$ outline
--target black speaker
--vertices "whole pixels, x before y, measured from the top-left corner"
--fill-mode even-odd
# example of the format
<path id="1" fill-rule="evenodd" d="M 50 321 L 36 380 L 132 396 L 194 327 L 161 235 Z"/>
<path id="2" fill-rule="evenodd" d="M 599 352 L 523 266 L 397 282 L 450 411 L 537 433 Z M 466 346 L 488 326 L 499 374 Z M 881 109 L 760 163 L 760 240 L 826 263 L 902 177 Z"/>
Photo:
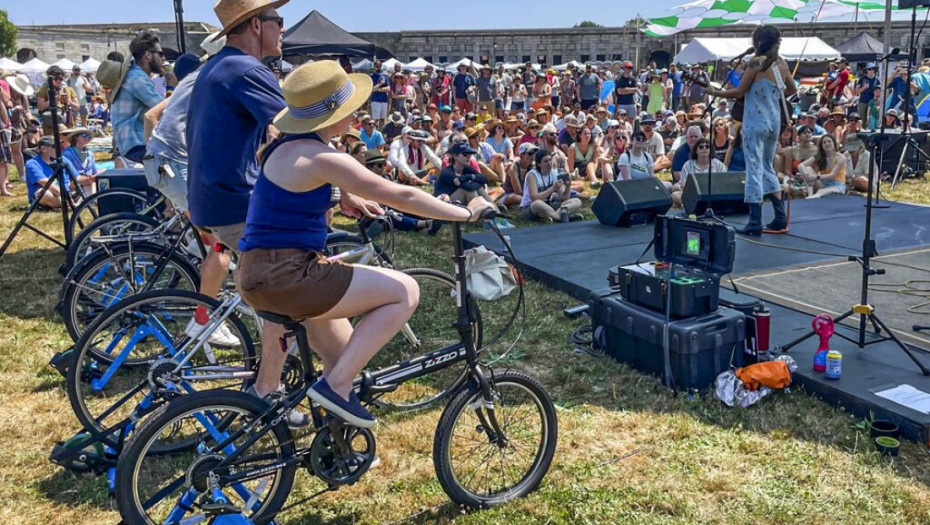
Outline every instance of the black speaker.
<path id="1" fill-rule="evenodd" d="M 898 0 L 898 10 L 911 9 L 917 7 L 930 7 L 930 0 Z"/>
<path id="2" fill-rule="evenodd" d="M 906 155 L 904 149 L 907 142 L 899 130 L 886 130 L 886 134 L 891 135 L 892 139 L 880 142 L 882 156 L 879 173 L 886 172 L 890 175 L 894 175 L 904 154 L 903 165 L 920 172 L 922 159 L 916 148 L 912 147 L 908 148 Z M 927 130 L 913 130 L 910 135 L 921 151 L 930 151 L 930 142 Z"/>
<path id="3" fill-rule="evenodd" d="M 656 215 L 665 214 L 672 205 L 671 196 L 661 181 L 653 177 L 649 178 L 610 182 L 603 185 L 593 204 L 592 209 L 601 224 L 612 226 L 629 226 L 651 222 Z"/>
<path id="4" fill-rule="evenodd" d="M 688 177 L 682 192 L 682 204 L 687 214 L 703 215 L 710 205 L 718 213 L 731 215 L 748 213 L 748 206 L 743 201 L 744 197 L 746 176 L 745 172 L 719 172 L 711 174 L 713 178 L 712 187 L 713 195 L 709 192 L 708 173 L 703 172 Z"/>

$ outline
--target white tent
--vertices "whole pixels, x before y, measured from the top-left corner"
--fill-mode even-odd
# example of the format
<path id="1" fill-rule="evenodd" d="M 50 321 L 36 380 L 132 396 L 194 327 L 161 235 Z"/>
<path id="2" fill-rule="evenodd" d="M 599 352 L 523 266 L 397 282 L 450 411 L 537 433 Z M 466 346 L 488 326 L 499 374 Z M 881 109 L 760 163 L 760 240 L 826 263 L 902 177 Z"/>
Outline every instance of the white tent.
<path id="1" fill-rule="evenodd" d="M 513 70 L 517 70 L 525 67 L 525 63 L 521 62 L 522 63 L 503 63 L 505 69 Z M 542 66 L 538 63 L 531 63 L 533 70 L 539 70 Z"/>
<path id="2" fill-rule="evenodd" d="M 572 60 L 568 62 L 561 64 L 553 66 L 556 71 L 563 71 L 567 70 L 570 66 L 576 69 L 583 69 L 585 65 L 577 61 Z"/>
<path id="3" fill-rule="evenodd" d="M 707 62 L 719 60 L 731 60 L 742 53 L 751 46 L 750 38 L 695 38 L 674 57 L 674 63 L 692 63 Z M 828 45 L 819 38 L 815 37 L 806 38 L 802 37 L 783 37 L 779 52 L 786 60 L 829 60 L 838 59 L 841 55 L 837 50 Z"/>
<path id="4" fill-rule="evenodd" d="M 478 65 L 471 60 L 467 58 L 462 58 L 462 59 L 449 65 L 447 69 L 451 71 L 454 71 L 458 69 L 459 65 L 465 65 L 467 66 Z M 505 66 L 506 68 L 506 63 Z"/>
<path id="5" fill-rule="evenodd" d="M 80 64 L 82 72 L 96 73 L 101 63 L 101 62 L 97 60 L 92 58 L 88 58 L 87 60 Z"/>
<path id="6" fill-rule="evenodd" d="M 72 61 L 66 58 L 62 58 L 54 63 L 54 65 L 59 67 L 67 73 L 69 73 L 76 64 Z"/>
<path id="7" fill-rule="evenodd" d="M 424 71 L 427 66 L 432 67 L 436 69 L 434 65 L 424 59 L 425 58 L 420 57 L 411 62 L 406 64 L 405 69 L 408 69 L 412 71 Z"/>
<path id="8" fill-rule="evenodd" d="M 359 62 L 352 64 L 353 71 L 368 70 L 372 70 L 374 65 L 372 61 L 368 59 L 364 59 Z"/>
<path id="9" fill-rule="evenodd" d="M 403 67 L 405 65 L 394 58 L 392 58 L 382 63 L 382 71 L 388 73 L 393 73 L 394 67 L 395 64 L 399 64 Z"/>
<path id="10" fill-rule="evenodd" d="M 45 74 L 50 65 L 37 58 L 35 58 L 22 65 L 20 70 L 26 74 L 30 81 L 35 86 L 43 85 L 46 81 Z"/>
<path id="11" fill-rule="evenodd" d="M 23 66 L 17 62 L 13 60 L 3 57 L 5 58 L 0 58 L 0 70 L 13 71 L 17 71 L 21 70 Z"/>
<path id="12" fill-rule="evenodd" d="M 294 65 L 282 59 L 281 64 L 281 71 L 284 73 L 288 73 L 294 70 Z"/>

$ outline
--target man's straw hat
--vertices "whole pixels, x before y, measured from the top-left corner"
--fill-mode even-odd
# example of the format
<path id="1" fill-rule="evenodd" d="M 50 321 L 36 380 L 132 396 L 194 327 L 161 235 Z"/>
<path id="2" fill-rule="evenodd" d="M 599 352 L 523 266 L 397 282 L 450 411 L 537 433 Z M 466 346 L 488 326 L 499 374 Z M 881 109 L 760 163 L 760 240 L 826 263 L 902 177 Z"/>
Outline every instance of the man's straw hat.
<path id="1" fill-rule="evenodd" d="M 130 65 L 128 58 L 122 62 L 107 60 L 100 64 L 97 73 L 97 78 L 100 84 L 105 88 L 111 90 L 108 99 L 110 102 L 114 101 L 119 90 L 128 72 Z"/>
<path id="2" fill-rule="evenodd" d="M 34 93 L 34 89 L 30 84 L 28 80 L 22 77 L 13 74 L 5 79 L 12 90 L 26 97 L 32 97 Z"/>
<path id="3" fill-rule="evenodd" d="M 284 97 L 288 107 L 279 113 L 274 120 L 274 124 L 281 132 L 293 134 L 312 132 L 336 123 L 350 115 L 368 100 L 373 88 L 370 76 L 363 74 L 347 74 L 337 61 L 324 60 L 303 65 L 295 69 L 286 79 L 282 87 Z"/>
<path id="4" fill-rule="evenodd" d="M 222 25 L 222 30 L 218 33 L 217 38 L 227 34 L 238 25 L 243 22 L 267 9 L 276 8 L 288 3 L 289 0 L 279 0 L 275 1 L 263 0 L 218 0 L 214 6 L 214 11 L 219 20 Z"/>

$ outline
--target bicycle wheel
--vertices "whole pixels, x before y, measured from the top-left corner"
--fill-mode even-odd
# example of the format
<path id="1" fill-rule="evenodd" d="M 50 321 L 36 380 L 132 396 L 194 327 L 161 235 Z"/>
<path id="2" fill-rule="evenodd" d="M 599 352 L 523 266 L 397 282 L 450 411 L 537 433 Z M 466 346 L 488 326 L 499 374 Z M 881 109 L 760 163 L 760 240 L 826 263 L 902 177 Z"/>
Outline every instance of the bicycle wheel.
<path id="1" fill-rule="evenodd" d="M 346 264 L 360 264 L 392 268 L 392 262 L 390 256 L 374 243 L 365 243 L 361 237 L 353 235 L 347 235 L 336 233 L 329 236 L 326 244 L 325 253 L 326 257 L 338 257 Z"/>
<path id="2" fill-rule="evenodd" d="M 101 236 L 120 235 L 152 231 L 159 226 L 160 222 L 149 216 L 128 212 L 104 215 L 96 219 L 75 236 L 68 250 L 64 267 L 66 270 L 70 270 L 78 260 L 86 256 L 93 251 L 94 247 L 89 241 L 94 237 Z"/>
<path id="3" fill-rule="evenodd" d="M 199 290 L 199 272 L 189 259 L 177 252 L 164 259 L 168 249 L 161 245 L 145 242 L 133 242 L 98 248 L 75 266 L 63 282 L 56 311 L 62 316 L 69 334 L 75 342 L 79 340 L 85 328 L 107 308 L 122 299 L 140 291 L 147 285 L 151 289 Z M 156 274 L 156 270 L 160 262 L 164 262 L 164 268 Z"/>
<path id="4" fill-rule="evenodd" d="M 134 211 L 145 215 L 149 215 L 156 219 L 161 219 L 162 215 L 150 198 L 145 192 L 126 188 L 107 188 L 87 197 L 76 206 L 69 222 L 68 227 L 73 237 L 99 217 L 118 211 Z"/>
<path id="5" fill-rule="evenodd" d="M 526 495 L 536 489 L 551 465 L 557 441 L 557 420 L 554 406 L 550 398 L 538 381 L 523 372 L 509 370 L 489 378 L 494 392 L 494 413 L 503 435 L 497 436 L 488 421 L 488 411 L 482 398 L 482 391 L 475 386 L 461 391 L 446 406 L 436 430 L 433 451 L 434 465 L 438 479 L 444 491 L 455 503 L 472 508 L 483 508 L 507 502 Z"/>
<path id="6" fill-rule="evenodd" d="M 195 391 L 211 389 L 245 389 L 252 384 L 257 355 L 247 328 L 234 311 L 223 324 L 238 344 L 226 347 L 208 343 L 182 354 L 181 349 L 189 340 L 185 330 L 198 308 L 204 309 L 208 317 L 213 317 L 221 302 L 198 293 L 176 290 L 153 290 L 129 297 L 108 309 L 91 324 L 75 346 L 66 381 L 66 387 L 70 403 L 76 416 L 85 429 L 99 431 L 114 425 L 156 401 Z"/>
<path id="7" fill-rule="evenodd" d="M 459 335 L 453 325 L 457 316 L 457 295 L 455 279 L 445 273 L 434 269 L 418 268 L 402 271 L 419 283 L 420 299 L 418 307 L 403 329 L 369 361 L 368 370 L 377 370 L 459 342 Z M 465 375 L 465 364 L 449 367 L 401 384 L 396 391 L 380 396 L 374 403 L 385 408 L 401 410 L 413 410 L 425 408 L 447 397 L 461 385 Z M 478 348 L 482 344 L 483 333 L 480 312 L 475 305 L 476 321 L 472 326 L 472 334 Z"/>
<path id="8" fill-rule="evenodd" d="M 194 510 L 195 506 L 210 502 L 209 477 L 211 473 L 219 477 L 217 487 L 231 504 L 242 510 L 252 522 L 263 525 L 269 522 L 284 504 L 293 486 L 296 464 L 277 468 L 270 468 L 283 460 L 293 458 L 296 454 L 292 436 L 285 423 L 279 421 L 244 450 L 245 440 L 272 424 L 268 417 L 256 428 L 243 428 L 257 420 L 267 407 L 264 401 L 247 394 L 227 391 L 197 393 L 177 399 L 158 411 L 142 424 L 119 458 L 116 476 L 116 501 L 124 524 L 131 525 L 150 525 L 180 522 L 204 511 Z M 165 443 L 177 440 L 196 440 L 197 446 L 188 452 L 177 454 L 165 454 L 159 451 Z M 249 481 L 225 484 L 223 478 L 237 472 L 250 471 L 267 465 L 269 470 Z M 222 431 L 213 422 L 221 418 L 230 422 Z M 232 442 L 221 449 L 216 444 L 233 436 Z M 239 456 L 229 461 L 229 465 L 220 465 L 235 452 Z"/>

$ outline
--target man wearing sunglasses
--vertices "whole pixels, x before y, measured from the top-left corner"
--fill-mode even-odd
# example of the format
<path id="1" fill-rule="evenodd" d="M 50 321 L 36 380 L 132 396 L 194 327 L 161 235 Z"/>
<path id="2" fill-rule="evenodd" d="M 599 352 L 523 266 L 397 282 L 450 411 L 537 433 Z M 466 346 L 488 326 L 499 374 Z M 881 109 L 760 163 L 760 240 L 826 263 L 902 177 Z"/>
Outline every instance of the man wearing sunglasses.
<path id="1" fill-rule="evenodd" d="M 56 96 L 55 105 L 59 112 L 60 122 L 66 123 L 68 114 L 79 110 L 79 103 L 76 93 L 65 82 L 65 72 L 58 66 L 53 65 L 47 69 L 46 75 L 51 78 L 54 87 L 56 91 Z M 46 83 L 36 91 L 37 107 L 40 113 L 45 113 L 52 104 L 49 98 L 49 87 Z"/>
<path id="2" fill-rule="evenodd" d="M 111 105 L 111 115 L 114 134 L 114 145 L 120 156 L 134 163 L 141 164 L 145 155 L 144 114 L 164 99 L 158 92 L 151 76 L 163 74 L 165 58 L 157 35 L 144 31 L 131 41 L 130 50 L 134 62 L 129 68 L 122 83 L 114 89 L 115 95 Z"/>

